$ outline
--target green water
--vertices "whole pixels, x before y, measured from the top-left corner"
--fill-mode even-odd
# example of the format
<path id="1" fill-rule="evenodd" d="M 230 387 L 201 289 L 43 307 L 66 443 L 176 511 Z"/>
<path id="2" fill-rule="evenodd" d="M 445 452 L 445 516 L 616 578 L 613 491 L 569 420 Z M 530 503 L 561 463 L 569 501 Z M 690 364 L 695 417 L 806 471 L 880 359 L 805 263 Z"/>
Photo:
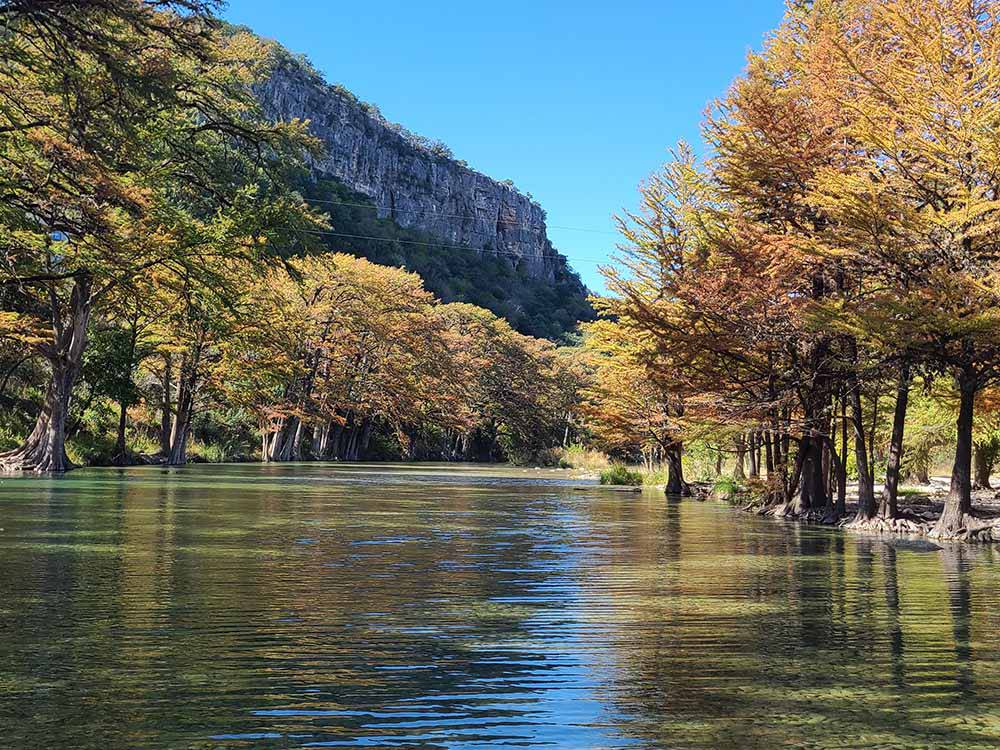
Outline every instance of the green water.
<path id="1" fill-rule="evenodd" d="M 484 467 L 287 465 L 77 471 L 61 479 L 2 479 L 0 490 L 0 748 L 278 748 L 321 747 L 448 748 L 513 747 L 596 748 L 992 748 L 1000 745 L 1000 568 L 992 549 L 913 550 L 832 532 L 764 521 L 712 504 L 586 489 L 557 471 L 520 471 Z"/>

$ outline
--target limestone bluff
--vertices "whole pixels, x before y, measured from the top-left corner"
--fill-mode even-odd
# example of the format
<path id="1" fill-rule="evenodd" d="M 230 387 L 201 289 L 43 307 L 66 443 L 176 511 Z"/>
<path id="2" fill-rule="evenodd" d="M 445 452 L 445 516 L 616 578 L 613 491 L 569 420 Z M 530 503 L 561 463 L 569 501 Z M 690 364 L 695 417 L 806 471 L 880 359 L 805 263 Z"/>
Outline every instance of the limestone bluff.
<path id="1" fill-rule="evenodd" d="M 279 47 L 275 53 L 275 63 L 269 79 L 256 89 L 266 115 L 275 120 L 308 119 L 311 132 L 323 142 L 326 153 L 310 162 L 316 177 L 334 179 L 369 198 L 377 205 L 380 218 L 390 218 L 400 226 L 423 231 L 444 242 L 505 258 L 529 276 L 552 282 L 576 277 L 547 237 L 545 214 L 541 206 L 508 182 L 499 182 L 453 158 L 443 145 L 432 143 L 386 120 L 373 106 L 363 103 L 342 87 L 328 84 L 310 65 Z M 585 287 L 579 282 L 579 295 L 586 295 Z"/>

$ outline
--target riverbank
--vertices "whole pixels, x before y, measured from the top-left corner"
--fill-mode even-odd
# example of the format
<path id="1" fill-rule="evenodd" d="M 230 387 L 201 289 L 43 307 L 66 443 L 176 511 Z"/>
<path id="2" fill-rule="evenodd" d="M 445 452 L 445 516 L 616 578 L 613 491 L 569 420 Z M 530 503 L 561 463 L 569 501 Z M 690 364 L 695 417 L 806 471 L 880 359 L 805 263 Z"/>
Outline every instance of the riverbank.
<path id="1" fill-rule="evenodd" d="M 933 538 L 932 532 L 942 513 L 949 486 L 948 478 L 934 477 L 929 485 L 904 486 L 900 488 L 898 499 L 899 512 L 896 518 L 857 519 L 857 484 L 848 484 L 846 511 L 841 517 L 832 516 L 824 509 L 797 510 L 792 504 L 770 504 L 749 496 L 746 487 L 741 487 L 734 493 L 727 487 L 725 492 L 719 492 L 711 488 L 705 488 L 703 495 L 730 504 L 745 512 L 776 519 L 844 529 L 849 531 L 867 534 Z M 1000 542 L 1000 492 L 995 489 L 973 490 L 972 496 L 975 524 L 961 530 L 958 534 L 946 538 L 937 537 L 940 541 L 990 543 Z M 876 496 L 881 492 L 881 487 L 876 485 Z"/>

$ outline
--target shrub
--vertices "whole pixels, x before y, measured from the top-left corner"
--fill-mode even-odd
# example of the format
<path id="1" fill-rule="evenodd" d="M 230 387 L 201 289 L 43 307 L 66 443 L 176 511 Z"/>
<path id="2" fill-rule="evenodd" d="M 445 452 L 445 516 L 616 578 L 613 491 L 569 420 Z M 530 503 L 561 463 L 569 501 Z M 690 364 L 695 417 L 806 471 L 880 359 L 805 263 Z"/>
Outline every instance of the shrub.
<path id="1" fill-rule="evenodd" d="M 115 438 L 106 432 L 95 434 L 83 431 L 74 436 L 67 438 L 66 443 L 67 456 L 73 464 L 80 466 L 98 466 L 110 464 L 115 452 Z"/>
<path id="2" fill-rule="evenodd" d="M 607 456 L 601 452 L 589 449 L 579 444 L 575 444 L 561 450 L 558 460 L 558 465 L 563 468 L 581 469 L 591 471 L 599 471 L 609 468 L 609 462 Z"/>
<path id="3" fill-rule="evenodd" d="M 643 476 L 645 486 L 658 486 L 665 485 L 668 480 L 668 470 L 664 465 L 654 467 L 651 471 L 645 472 Z"/>
<path id="4" fill-rule="evenodd" d="M 732 477 L 721 477 L 715 481 L 712 490 L 712 498 L 726 502 L 735 503 L 742 497 L 743 491 L 739 484 Z"/>
<path id="5" fill-rule="evenodd" d="M 639 472 L 630 470 L 625 466 L 621 464 L 616 464 L 602 471 L 600 477 L 600 484 L 605 485 L 641 486 L 643 483 L 643 477 Z"/>

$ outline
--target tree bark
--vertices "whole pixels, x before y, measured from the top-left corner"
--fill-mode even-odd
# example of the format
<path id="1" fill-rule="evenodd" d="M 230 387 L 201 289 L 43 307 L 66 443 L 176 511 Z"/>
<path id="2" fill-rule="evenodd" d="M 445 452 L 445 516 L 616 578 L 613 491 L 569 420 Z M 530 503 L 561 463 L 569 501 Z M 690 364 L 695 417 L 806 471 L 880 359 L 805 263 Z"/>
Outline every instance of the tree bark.
<path id="1" fill-rule="evenodd" d="M 826 521 L 831 522 L 842 517 L 844 513 L 844 507 L 846 500 L 846 468 L 844 464 L 846 460 L 846 454 L 837 452 L 835 441 L 836 437 L 835 430 L 831 430 L 831 435 L 827 438 L 825 454 L 829 457 L 830 465 L 830 484 L 835 484 L 836 488 L 828 488 L 826 511 Z"/>
<path id="2" fill-rule="evenodd" d="M 736 453 L 735 465 L 733 472 L 734 479 L 743 481 L 746 477 L 745 471 L 746 455 L 746 436 L 742 433 L 737 436 L 735 443 Z"/>
<path id="3" fill-rule="evenodd" d="M 283 428 L 277 439 L 277 443 L 274 456 L 272 460 L 284 462 L 297 460 L 299 452 L 298 449 L 298 442 L 300 438 L 301 419 L 295 415 L 286 420 Z"/>
<path id="4" fill-rule="evenodd" d="M 988 490 L 992 489 L 990 480 L 991 468 L 986 449 L 975 443 L 973 456 L 974 474 L 974 489 Z"/>
<path id="5" fill-rule="evenodd" d="M 666 456 L 668 468 L 668 479 L 665 490 L 666 494 L 671 495 L 684 495 L 689 493 L 689 489 L 683 478 L 682 451 L 681 446 L 672 446 L 666 450 Z"/>
<path id="6" fill-rule="evenodd" d="M 957 441 L 949 494 L 946 499 L 942 514 L 931 533 L 933 537 L 955 537 L 966 529 L 972 513 L 971 494 L 971 486 L 972 434 L 975 396 L 978 389 L 978 379 L 973 371 L 966 369 L 960 372 L 958 379 L 960 395 L 960 406 L 957 424 Z"/>
<path id="7" fill-rule="evenodd" d="M 903 447 L 904 430 L 910 384 L 910 370 L 909 363 L 903 362 L 900 368 L 893 422 L 893 426 L 887 461 L 886 476 L 877 511 L 878 516 L 884 519 L 892 519 L 898 515 L 898 488 Z"/>
<path id="8" fill-rule="evenodd" d="M 860 387 L 857 377 L 853 376 L 849 384 L 852 410 L 852 421 L 854 428 L 856 465 L 858 476 L 858 505 L 856 517 L 859 521 L 873 518 L 876 512 L 876 506 L 865 433 Z"/>
<path id="9" fill-rule="evenodd" d="M 798 498 L 795 509 L 800 512 L 825 505 L 825 495 L 822 488 L 822 459 L 818 452 L 818 446 L 813 436 L 805 435 L 801 440 L 797 458 L 796 472 L 798 476 Z"/>
<path id="10" fill-rule="evenodd" d="M 118 466 L 124 466 L 128 464 L 128 453 L 126 443 L 127 411 L 129 404 L 128 400 L 132 390 L 134 374 L 134 368 L 139 335 L 137 319 L 132 318 L 131 323 L 128 359 L 125 365 L 125 369 L 128 395 L 119 393 L 119 421 L 117 431 L 116 448 L 112 463 Z"/>
<path id="11" fill-rule="evenodd" d="M 340 460 L 341 456 L 341 440 L 344 429 L 344 424 L 339 421 L 332 426 L 331 435 L 329 439 L 329 457 Z"/>
<path id="12" fill-rule="evenodd" d="M 775 465 L 771 434 L 770 432 L 763 432 L 763 438 L 765 453 L 766 473 L 768 478 L 774 477 Z"/>
<path id="13" fill-rule="evenodd" d="M 840 460 L 837 473 L 837 485 L 836 512 L 839 517 L 843 517 L 846 513 L 847 462 L 848 452 L 848 430 L 846 393 L 842 393 L 840 398 L 841 404 L 841 448 L 839 454 Z"/>
<path id="14" fill-rule="evenodd" d="M 828 440 L 824 440 L 820 447 L 822 458 L 822 465 L 821 478 L 824 495 L 826 511 L 830 514 L 833 510 L 833 472 L 833 463 L 831 447 Z M 825 429 L 826 434 L 830 433 L 828 424 Z"/>
<path id="15" fill-rule="evenodd" d="M 168 457 L 167 464 L 171 466 L 184 466 L 187 461 L 187 447 L 193 411 L 195 376 L 194 369 L 196 365 L 192 363 L 190 370 L 181 374 L 172 432 L 171 447 Z"/>
<path id="16" fill-rule="evenodd" d="M 164 363 L 162 383 L 162 394 L 160 428 L 160 452 L 164 457 L 169 456 L 171 444 L 171 422 L 173 411 L 171 392 L 172 388 L 172 355 L 168 352 L 163 355 Z"/>
<path id="17" fill-rule="evenodd" d="M 373 424 L 370 419 L 366 420 L 362 431 L 362 435 L 359 447 L 359 457 L 364 458 L 367 454 L 370 443 L 373 430 Z"/>
<path id="18" fill-rule="evenodd" d="M 72 391 L 80 370 L 87 339 L 87 331 L 92 310 L 92 285 L 90 276 L 84 274 L 76 277 L 71 295 L 68 319 L 64 321 L 56 305 L 52 310 L 53 338 L 45 353 L 52 367 L 52 377 L 47 389 L 44 403 L 33 430 L 23 445 L 17 449 L 0 455 L 0 469 L 10 471 L 65 472 L 73 467 L 65 451 L 66 423 Z"/>
<path id="19" fill-rule="evenodd" d="M 114 465 L 121 466 L 127 465 L 128 459 L 126 443 L 127 411 L 128 408 L 126 400 L 122 400 L 119 404 L 119 418 L 117 430 L 116 449 L 112 461 Z"/>
<path id="20" fill-rule="evenodd" d="M 915 465 L 915 481 L 922 485 L 927 485 L 931 484 L 931 480 L 929 476 L 929 458 L 923 458 Z"/>
<path id="21" fill-rule="evenodd" d="M 326 421 L 321 424 L 314 426 L 312 450 L 312 455 L 314 460 L 323 460 L 327 457 L 331 427 L 330 421 Z"/>
<path id="22" fill-rule="evenodd" d="M 346 460 L 353 462 L 357 461 L 358 455 L 359 426 L 356 425 L 351 431 L 350 437 L 348 443 Z"/>
<path id="23" fill-rule="evenodd" d="M 276 427 L 273 421 L 262 421 L 261 461 L 265 463 L 273 462 L 277 460 L 277 456 L 280 452 L 280 441 L 284 428 L 285 420 L 282 419 L 280 425 Z"/>
<path id="24" fill-rule="evenodd" d="M 297 416 L 291 416 L 282 420 L 279 427 L 268 434 L 263 444 L 262 461 L 267 462 L 284 462 L 300 460 L 304 426 L 302 420 Z"/>

